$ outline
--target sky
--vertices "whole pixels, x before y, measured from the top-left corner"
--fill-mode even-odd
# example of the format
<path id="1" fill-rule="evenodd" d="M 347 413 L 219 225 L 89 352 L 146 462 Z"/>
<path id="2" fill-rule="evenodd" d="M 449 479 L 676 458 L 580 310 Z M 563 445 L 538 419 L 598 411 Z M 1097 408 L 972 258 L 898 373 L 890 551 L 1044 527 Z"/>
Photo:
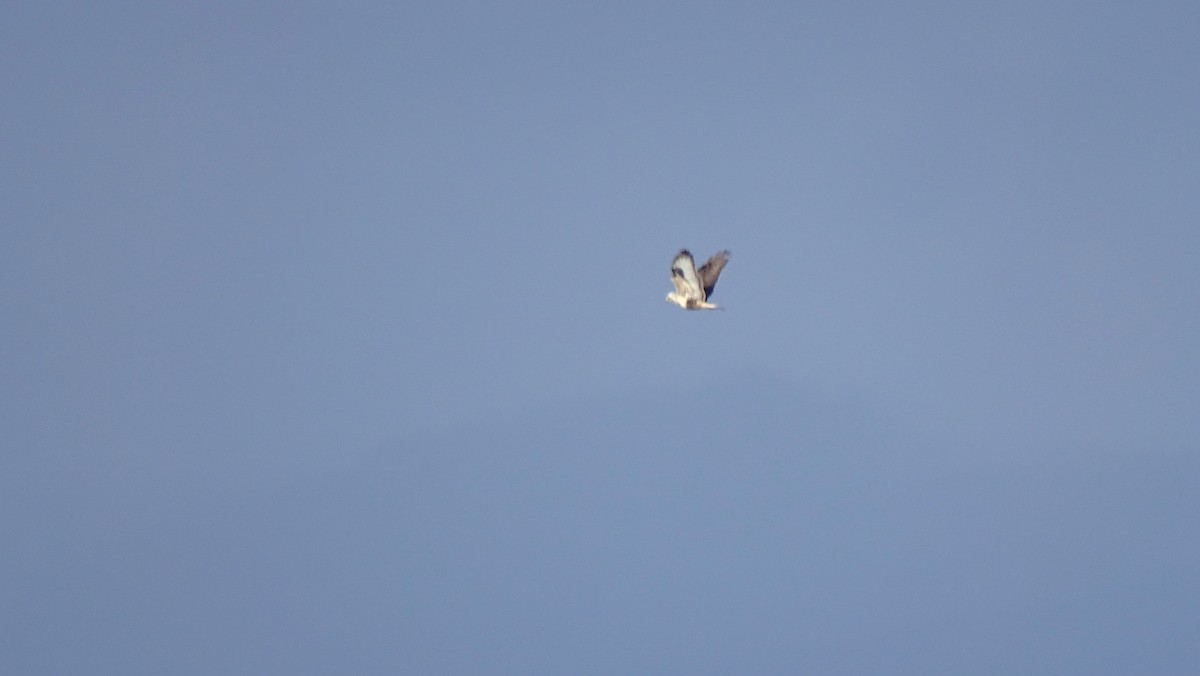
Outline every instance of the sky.
<path id="1" fill-rule="evenodd" d="M 834 3 L 445 3 L 8 3 L 0 12 L 0 362 L 1 672 L 26 674 L 637 673 L 1191 673 L 1200 659 L 1200 415 L 1200 124 L 1200 8 L 1186 2 Z M 698 256 L 733 251 L 713 298 L 725 311 L 689 314 L 665 302 L 671 257 L 685 246 Z"/>

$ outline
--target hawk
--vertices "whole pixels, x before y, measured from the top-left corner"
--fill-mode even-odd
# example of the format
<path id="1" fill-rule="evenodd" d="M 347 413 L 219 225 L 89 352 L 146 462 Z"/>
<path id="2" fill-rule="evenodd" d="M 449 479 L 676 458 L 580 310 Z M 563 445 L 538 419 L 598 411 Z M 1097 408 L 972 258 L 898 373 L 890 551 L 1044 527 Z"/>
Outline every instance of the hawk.
<path id="1" fill-rule="evenodd" d="M 676 290 L 666 296 L 666 300 L 688 310 L 712 309 L 721 309 L 716 305 L 708 302 L 720 274 L 730 257 L 729 250 L 719 252 L 710 257 L 705 264 L 697 270 L 692 255 L 687 249 L 683 249 L 675 256 L 671 266 L 671 278 Z"/>

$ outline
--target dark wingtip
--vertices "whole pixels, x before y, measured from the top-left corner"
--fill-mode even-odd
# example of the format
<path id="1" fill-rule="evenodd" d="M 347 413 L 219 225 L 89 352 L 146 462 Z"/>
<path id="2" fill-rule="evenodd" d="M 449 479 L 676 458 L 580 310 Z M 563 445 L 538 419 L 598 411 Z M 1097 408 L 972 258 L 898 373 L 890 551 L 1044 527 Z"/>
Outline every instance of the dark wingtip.
<path id="1" fill-rule="evenodd" d="M 677 256 L 685 255 L 690 257 L 692 255 L 690 251 L 685 248 L 680 250 Z"/>

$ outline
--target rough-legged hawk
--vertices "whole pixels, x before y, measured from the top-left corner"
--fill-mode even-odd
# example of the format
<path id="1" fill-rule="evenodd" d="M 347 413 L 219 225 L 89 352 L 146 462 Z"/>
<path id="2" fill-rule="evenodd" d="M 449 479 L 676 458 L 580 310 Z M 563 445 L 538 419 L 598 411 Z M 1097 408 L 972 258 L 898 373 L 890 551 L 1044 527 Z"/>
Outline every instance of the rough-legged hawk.
<path id="1" fill-rule="evenodd" d="M 697 270 L 691 253 L 684 248 L 675 257 L 671 266 L 671 278 L 676 290 L 666 296 L 666 300 L 688 310 L 709 309 L 720 309 L 717 305 L 707 302 L 712 293 L 720 273 L 730 257 L 730 252 L 726 250 L 715 254 L 702 266 Z"/>

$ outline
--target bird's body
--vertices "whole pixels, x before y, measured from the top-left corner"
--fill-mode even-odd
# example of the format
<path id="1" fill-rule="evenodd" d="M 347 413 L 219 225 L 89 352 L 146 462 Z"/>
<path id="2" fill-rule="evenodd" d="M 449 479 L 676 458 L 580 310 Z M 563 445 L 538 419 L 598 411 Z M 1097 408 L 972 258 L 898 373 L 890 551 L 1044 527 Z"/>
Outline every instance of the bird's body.
<path id="1" fill-rule="evenodd" d="M 667 295 L 666 300 L 688 310 L 707 310 L 722 309 L 718 306 L 708 302 L 720 273 L 730 257 L 730 251 L 721 251 L 709 258 L 707 262 L 697 270 L 691 253 L 684 248 L 675 256 L 671 266 L 671 278 L 676 290 Z"/>

